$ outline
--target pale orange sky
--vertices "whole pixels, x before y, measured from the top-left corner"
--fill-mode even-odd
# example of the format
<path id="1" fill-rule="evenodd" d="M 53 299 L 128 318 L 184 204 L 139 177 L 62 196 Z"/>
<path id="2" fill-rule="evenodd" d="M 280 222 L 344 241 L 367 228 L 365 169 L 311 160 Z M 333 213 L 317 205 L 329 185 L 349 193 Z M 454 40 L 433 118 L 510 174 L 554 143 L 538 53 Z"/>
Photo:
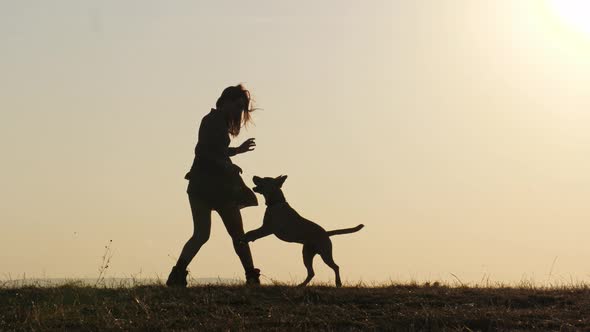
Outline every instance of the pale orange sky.
<path id="1" fill-rule="evenodd" d="M 0 277 L 96 277 L 105 245 L 111 240 L 114 253 L 108 274 L 115 277 L 141 273 L 142 277 L 166 276 L 193 228 L 183 177 L 192 161 L 198 126 L 225 86 L 245 82 L 262 108 L 254 114 L 255 124 L 231 143 L 235 146 L 251 136 L 257 139 L 257 150 L 233 159 L 243 168 L 245 182 L 252 186 L 251 177 L 289 174 L 284 190 L 288 200 L 299 213 L 329 229 L 365 224 L 362 232 L 333 238 L 335 259 L 345 281 L 385 282 L 391 280 L 453 280 L 452 273 L 465 282 L 534 280 L 538 282 L 588 281 L 590 193 L 590 39 L 586 32 L 543 0 L 360 1 L 238 2 L 227 1 L 177 2 L 107 1 L 0 2 L 0 143 L 3 171 L 0 177 Z M 305 276 L 300 245 L 285 243 L 272 236 L 252 243 L 253 258 L 267 279 L 298 282 Z M 242 277 L 241 267 L 219 218 L 215 214 L 211 238 L 190 266 L 193 277 Z M 246 231 L 260 226 L 264 204 L 242 210 Z M 333 271 L 316 259 L 317 281 L 331 281 Z"/>

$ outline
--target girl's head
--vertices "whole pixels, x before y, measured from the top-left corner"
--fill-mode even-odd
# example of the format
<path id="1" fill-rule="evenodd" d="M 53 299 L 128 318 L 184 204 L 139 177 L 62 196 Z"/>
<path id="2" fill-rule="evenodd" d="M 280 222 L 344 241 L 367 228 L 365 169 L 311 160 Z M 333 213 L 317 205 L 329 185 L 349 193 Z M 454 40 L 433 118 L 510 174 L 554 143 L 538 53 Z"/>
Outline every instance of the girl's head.
<path id="1" fill-rule="evenodd" d="M 229 133 L 233 136 L 237 136 L 239 134 L 242 124 L 247 125 L 251 120 L 250 112 L 254 110 L 252 107 L 251 99 L 249 91 L 245 89 L 243 85 L 239 84 L 239 85 L 227 87 L 218 99 L 216 103 L 216 108 L 224 112 L 227 116 L 228 128 Z"/>

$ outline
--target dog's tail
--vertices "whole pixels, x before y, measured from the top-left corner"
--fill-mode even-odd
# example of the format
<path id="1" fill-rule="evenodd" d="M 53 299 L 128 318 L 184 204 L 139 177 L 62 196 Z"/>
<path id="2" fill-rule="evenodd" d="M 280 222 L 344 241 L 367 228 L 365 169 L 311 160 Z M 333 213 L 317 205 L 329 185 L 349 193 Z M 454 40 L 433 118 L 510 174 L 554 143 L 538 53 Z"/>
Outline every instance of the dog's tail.
<path id="1" fill-rule="evenodd" d="M 329 231 L 327 231 L 328 236 L 345 234 L 357 232 L 363 228 L 364 226 L 363 224 L 359 224 L 358 226 L 351 228 L 341 229 Z"/>

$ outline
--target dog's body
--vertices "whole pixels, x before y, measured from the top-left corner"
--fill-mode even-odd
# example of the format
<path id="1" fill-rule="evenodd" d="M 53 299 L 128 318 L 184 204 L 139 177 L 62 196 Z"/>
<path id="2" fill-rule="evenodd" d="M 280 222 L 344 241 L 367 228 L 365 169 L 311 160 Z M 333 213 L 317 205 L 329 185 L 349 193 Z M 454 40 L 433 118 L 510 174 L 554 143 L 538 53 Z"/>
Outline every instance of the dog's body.
<path id="1" fill-rule="evenodd" d="M 249 232 L 244 235 L 244 241 L 249 242 L 271 234 L 286 242 L 294 242 L 303 244 L 303 257 L 304 263 L 307 269 L 307 278 L 299 286 L 306 286 L 314 275 L 312 264 L 313 258 L 316 254 L 320 255 L 326 264 L 334 270 L 336 278 L 336 286 L 341 287 L 341 281 L 339 273 L 339 268 L 334 261 L 332 255 L 332 244 L 329 237 L 332 235 L 344 234 L 356 232 L 364 227 L 362 224 L 352 228 L 331 231 L 327 231 L 317 224 L 300 216 L 286 201 L 281 189 L 281 187 L 287 176 L 283 176 L 276 178 L 261 178 L 254 176 L 254 182 L 256 185 L 254 191 L 264 195 L 267 207 L 264 217 L 262 226 L 255 230 Z"/>

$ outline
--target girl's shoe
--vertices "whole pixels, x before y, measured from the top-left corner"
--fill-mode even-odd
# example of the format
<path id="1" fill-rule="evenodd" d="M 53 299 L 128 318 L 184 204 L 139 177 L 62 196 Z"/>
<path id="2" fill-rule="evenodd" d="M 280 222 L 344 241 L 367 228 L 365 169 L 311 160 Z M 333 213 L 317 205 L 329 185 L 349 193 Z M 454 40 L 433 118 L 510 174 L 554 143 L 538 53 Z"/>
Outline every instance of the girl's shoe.
<path id="1" fill-rule="evenodd" d="M 176 265 L 172 269 L 171 273 L 169 275 L 166 285 L 170 287 L 183 287 L 183 288 L 187 286 L 187 282 L 186 278 L 188 273 L 188 271 L 179 269 Z"/>
<path id="2" fill-rule="evenodd" d="M 259 280 L 260 274 L 260 270 L 256 268 L 252 268 L 252 269 L 247 270 L 245 274 L 246 274 L 246 284 L 249 285 L 260 285 L 260 278 Z"/>

